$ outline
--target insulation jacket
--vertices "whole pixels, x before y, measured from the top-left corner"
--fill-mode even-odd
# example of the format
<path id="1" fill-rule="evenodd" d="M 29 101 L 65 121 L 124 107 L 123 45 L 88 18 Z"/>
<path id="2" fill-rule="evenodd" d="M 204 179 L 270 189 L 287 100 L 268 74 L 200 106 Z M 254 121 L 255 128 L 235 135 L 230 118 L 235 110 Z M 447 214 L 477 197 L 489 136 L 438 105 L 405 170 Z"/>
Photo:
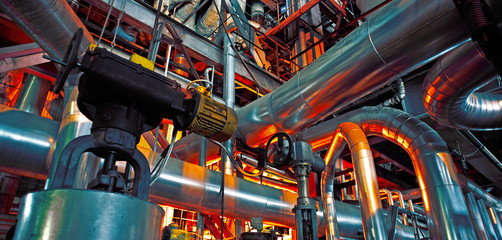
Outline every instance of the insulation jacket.
<path id="1" fill-rule="evenodd" d="M 363 107 L 333 119 L 314 126 L 295 136 L 297 140 L 309 142 L 319 150 L 321 144 L 325 146 L 331 142 L 333 132 L 340 123 L 351 122 L 359 125 L 367 135 L 374 135 L 383 137 L 403 148 L 411 157 L 421 191 L 428 220 L 427 224 L 432 239 L 475 239 L 472 223 L 469 220 L 469 215 L 460 184 L 447 145 L 437 132 L 425 123 L 403 111 L 391 108 Z M 328 165 L 325 171 L 329 171 Z"/>
<path id="2" fill-rule="evenodd" d="M 483 93 L 475 91 L 496 78 L 498 76 L 496 71 L 492 64 L 488 61 L 480 48 L 473 42 L 469 42 L 440 58 L 426 76 L 422 89 L 422 99 L 426 111 L 433 119 L 442 124 L 453 128 L 457 128 L 475 130 L 493 130 L 502 129 L 502 93 Z"/>

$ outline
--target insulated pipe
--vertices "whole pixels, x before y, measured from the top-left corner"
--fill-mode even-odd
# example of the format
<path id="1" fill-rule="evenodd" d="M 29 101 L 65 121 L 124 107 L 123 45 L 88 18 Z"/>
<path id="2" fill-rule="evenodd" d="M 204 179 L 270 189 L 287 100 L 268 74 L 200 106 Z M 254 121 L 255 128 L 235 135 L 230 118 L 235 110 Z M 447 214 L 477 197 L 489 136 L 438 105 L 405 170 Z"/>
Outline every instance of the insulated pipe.
<path id="1" fill-rule="evenodd" d="M 243 141 L 250 147 L 262 146 L 272 134 L 280 131 L 292 134 L 339 110 L 353 101 L 377 89 L 435 58 L 466 41 L 470 34 L 452 0 L 426 1 L 395 0 L 383 7 L 373 16 L 327 51 L 322 56 L 305 68 L 276 90 L 240 109 L 238 113 L 239 119 L 238 133 Z"/>
<path id="2" fill-rule="evenodd" d="M 219 24 L 219 20 L 218 9 L 221 9 L 221 0 L 207 0 L 212 2 L 210 5 L 209 9 L 204 13 L 202 17 L 200 17 L 195 28 L 196 31 L 202 35 L 202 36 L 207 37 L 217 28 Z"/>
<path id="3" fill-rule="evenodd" d="M 491 220 L 495 230 L 496 234 L 498 238 L 498 239 L 502 239 L 502 225 L 495 210 L 491 207 L 489 208 L 488 208 Z"/>
<path id="4" fill-rule="evenodd" d="M 16 110 L 0 111 L 0 119 L 4 113 L 11 119 L 16 114 L 20 114 L 13 123 L 5 126 L 0 126 L 0 132 L 13 132 L 14 136 L 0 135 L 0 150 L 2 154 L 0 161 L 0 169 L 7 169 L 21 176 L 32 176 L 36 175 L 38 179 L 45 179 L 48 171 L 47 152 L 57 132 L 57 122 Z M 191 210 L 198 211 L 204 214 L 219 214 L 221 197 L 220 193 L 221 179 L 220 173 L 192 164 L 172 158 L 164 169 L 158 180 L 150 189 L 150 199 L 158 203 Z M 296 202 L 297 194 L 253 183 L 245 180 L 229 176 L 226 178 L 225 201 L 225 212 L 228 217 L 248 220 L 252 217 L 261 217 L 267 221 L 290 227 L 295 227 L 295 218 L 292 210 Z M 335 201 L 335 206 L 338 212 L 338 224 L 341 228 L 340 233 L 342 237 L 351 238 L 361 238 L 362 224 L 359 207 Z M 414 239 L 413 228 L 399 224 L 396 233 L 397 239 L 409 240 Z M 151 164 L 160 158 L 160 154 L 151 151 L 143 152 Z M 37 128 L 30 128 L 28 123 L 38 122 Z M 8 121 L 0 121 L 1 125 Z M 21 139 L 17 136 L 26 136 Z M 42 151 L 36 150 L 42 147 Z M 318 212 L 318 216 L 323 214 Z"/>
<path id="5" fill-rule="evenodd" d="M 49 81 L 31 74 L 27 76 L 26 81 L 18 98 L 16 101 L 14 108 L 37 115 L 41 115 L 48 92 L 51 85 L 50 81 Z"/>
<path id="6" fill-rule="evenodd" d="M 371 150 L 369 144 L 363 131 L 358 125 L 350 122 L 346 122 L 338 125 L 334 133 L 332 142 L 325 157 L 326 164 L 326 168 L 322 175 L 321 186 L 321 191 L 322 197 L 325 203 L 326 215 L 328 224 L 327 231 L 327 239 L 336 239 L 338 235 L 337 231 L 335 209 L 331 199 L 334 197 L 333 188 L 334 181 L 335 163 L 341 153 L 347 144 L 351 152 L 356 183 L 358 187 L 359 195 L 359 201 L 363 225 L 364 235 L 366 240 L 376 239 L 381 240 L 387 239 L 384 216 L 379 194 L 378 184 L 374 162 Z"/>
<path id="7" fill-rule="evenodd" d="M 394 0 L 383 7 L 359 27 L 353 31 L 304 69 L 275 91 L 249 104 L 238 111 L 239 125 L 236 136 L 250 147 L 262 146 L 274 134 L 281 131 L 293 134 L 330 115 L 354 101 L 428 62 L 466 41 L 469 35 L 469 30 L 451 0 L 426 1 Z M 179 150 L 175 153 L 187 156 L 184 160 L 196 162 L 198 153 Z M 488 0 L 494 13 L 502 13 L 502 4 L 492 7 L 496 0 Z M 180 143 L 184 145 L 193 141 L 193 134 L 181 139 Z"/>
<path id="8" fill-rule="evenodd" d="M 234 43 L 232 37 L 225 37 L 224 40 L 224 54 L 225 52 L 224 69 L 225 73 L 223 77 L 223 98 L 226 104 L 229 108 L 234 109 L 235 103 L 235 53 L 232 47 Z M 221 161 L 225 163 L 224 167 L 226 175 L 233 175 L 233 167 L 229 158 L 227 161 L 227 157 L 234 159 L 234 151 L 233 142 L 232 138 L 223 143 L 227 151 L 223 151 Z M 228 156 L 226 154 L 227 152 L 232 155 Z"/>
<path id="9" fill-rule="evenodd" d="M 310 143 L 318 149 L 326 146 L 332 138 L 328 130 L 343 122 L 353 122 L 362 127 L 366 135 L 374 135 L 383 137 L 406 150 L 411 157 L 421 191 L 428 220 L 427 224 L 432 239 L 471 239 L 475 237 L 460 184 L 447 146 L 436 131 L 420 120 L 398 109 L 373 107 L 363 107 L 328 121 L 321 123 L 294 136 L 297 141 L 305 141 Z"/>
<path id="10" fill-rule="evenodd" d="M 79 28 L 84 29 L 84 36 L 80 46 L 79 53 L 85 52 L 90 43 L 94 43 L 93 38 L 65 0 L 25 0 L 21 1 L 15 0 L 0 0 L 0 9 L 7 15 L 32 39 L 39 44 L 42 49 L 51 57 L 59 59 L 63 59 L 65 53 L 75 32 Z"/>
<path id="11" fill-rule="evenodd" d="M 0 104 L 0 157 L 2 164 L 0 164 L 0 171 L 23 176 L 39 179 L 45 179 L 47 175 L 46 157 L 55 141 L 59 126 L 58 122 L 18 110 Z"/>
<path id="12" fill-rule="evenodd" d="M 493 130 L 502 129 L 502 93 L 481 93 L 475 91 L 496 78 L 498 76 L 496 70 L 478 46 L 472 42 L 468 42 L 439 59 L 436 63 L 429 71 L 424 81 L 422 88 L 422 99 L 426 111 L 433 119 L 442 124 L 454 128 L 458 128 L 474 130 Z"/>

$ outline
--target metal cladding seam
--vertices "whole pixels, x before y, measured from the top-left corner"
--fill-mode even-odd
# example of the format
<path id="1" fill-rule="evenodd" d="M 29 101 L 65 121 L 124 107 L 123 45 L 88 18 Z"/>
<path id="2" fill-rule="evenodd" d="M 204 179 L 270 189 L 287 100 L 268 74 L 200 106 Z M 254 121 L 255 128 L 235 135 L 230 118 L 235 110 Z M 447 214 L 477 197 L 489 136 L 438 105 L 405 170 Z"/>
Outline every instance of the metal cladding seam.
<path id="1" fill-rule="evenodd" d="M 387 239 L 387 233 L 385 227 L 385 220 L 379 193 L 377 177 L 373 158 L 370 146 L 362 129 L 356 124 L 349 122 L 345 122 L 338 125 L 333 135 L 333 140 L 326 155 L 325 159 L 327 167 L 322 174 L 321 179 L 321 193 L 324 204 L 325 212 L 325 217 L 327 222 L 326 233 L 328 240 L 338 239 L 338 228 L 336 224 L 336 211 L 333 199 L 334 195 L 333 188 L 334 181 L 335 163 L 346 145 L 349 146 L 352 156 L 356 183 L 360 198 L 359 199 L 363 225 L 364 235 L 365 240 L 376 239 L 382 240 Z"/>
<path id="2" fill-rule="evenodd" d="M 424 81 L 422 88 L 422 99 L 426 111 L 433 119 L 442 124 L 453 128 L 457 128 L 475 130 L 495 130 L 502 129 L 502 93 L 477 93 L 475 91 L 496 78 L 498 75 L 490 61 L 486 59 L 484 54 L 474 42 L 469 42 L 452 51 L 438 60 L 435 65 L 431 68 Z"/>
<path id="3" fill-rule="evenodd" d="M 84 36 L 80 48 L 79 53 L 85 52 L 90 43 L 95 43 L 91 35 L 65 0 L 25 0 L 21 1 L 15 0 L 0 0 L 0 7 L 2 12 L 6 14 L 29 36 L 50 56 L 54 58 L 63 59 L 65 53 L 69 45 L 73 35 L 78 28 L 84 29 Z"/>
<path id="4" fill-rule="evenodd" d="M 475 238 L 472 224 L 469 219 L 469 215 L 460 184 L 450 155 L 446 144 L 436 131 L 420 120 L 398 109 L 374 107 L 363 107 L 310 128 L 295 136 L 297 140 L 310 142 L 324 138 L 333 139 L 329 137 L 339 124 L 345 122 L 352 122 L 358 124 L 367 135 L 375 135 L 383 137 L 402 147 L 410 155 L 417 176 L 424 201 L 424 205 L 427 215 L 430 234 L 433 239 L 471 239 Z"/>
<path id="5" fill-rule="evenodd" d="M 0 122 L 0 152 L 2 156 L 0 160 L 0 169 L 18 175 L 46 179 L 48 172 L 48 161 L 46 157 L 53 143 L 59 127 L 57 122 L 17 110 L 3 107 L 0 110 L 0 119 L 6 119 Z M 220 173 L 173 158 L 169 160 L 159 179 L 150 189 L 150 199 L 154 202 L 197 211 L 207 214 L 218 214 L 220 210 L 220 196 L 221 177 Z M 296 202 L 297 194 L 261 185 L 241 179 L 228 176 L 226 180 L 225 198 L 226 206 L 225 212 L 227 216 L 240 219 L 248 219 L 252 217 L 261 217 L 268 221 L 291 227 L 295 227 L 295 218 L 292 210 Z M 338 225 L 342 228 L 340 233 L 343 237 L 358 238 L 362 232 L 362 223 L 359 207 L 335 201 L 335 205 L 338 212 Z M 399 224 L 397 230 L 397 239 L 409 240 L 414 239 L 413 228 Z M 159 154 L 151 151 L 144 152 L 150 163 L 159 159 Z"/>

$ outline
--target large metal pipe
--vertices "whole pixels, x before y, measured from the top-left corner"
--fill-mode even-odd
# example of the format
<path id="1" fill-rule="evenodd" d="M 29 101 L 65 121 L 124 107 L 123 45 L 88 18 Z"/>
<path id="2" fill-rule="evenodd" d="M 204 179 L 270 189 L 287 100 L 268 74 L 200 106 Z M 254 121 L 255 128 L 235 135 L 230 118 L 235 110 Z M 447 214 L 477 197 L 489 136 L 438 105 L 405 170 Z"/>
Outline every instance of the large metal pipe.
<path id="1" fill-rule="evenodd" d="M 176 159 L 170 159 L 159 179 L 150 189 L 150 199 L 155 202 L 196 211 L 206 214 L 219 214 L 221 195 L 220 196 L 221 177 L 220 173 Z M 297 194 L 261 185 L 237 178 L 228 175 L 226 179 L 225 200 L 225 212 L 228 217 L 248 220 L 252 217 L 261 217 L 267 221 L 290 227 L 295 227 L 295 218 L 292 210 L 296 202 Z M 9 153 L 10 158 L 0 157 L 0 165 L 2 170 L 7 169 L 21 176 L 33 176 L 36 172 L 39 179 L 45 179 L 48 171 L 47 154 L 48 149 L 52 143 L 57 131 L 57 124 L 53 121 L 16 110 L 12 111 L 23 116 L 17 122 L 23 121 L 28 122 L 39 121 L 36 130 L 28 128 L 24 125 L 3 126 L 0 130 L 4 132 L 8 130 L 19 136 L 32 136 L 20 139 L 9 137 L 5 138 L 0 146 L 1 153 Z M 362 233 L 362 223 L 359 207 L 335 201 L 335 207 L 338 213 L 338 224 L 341 229 L 340 233 L 342 237 L 351 238 L 360 238 Z M 397 239 L 414 239 L 412 227 L 398 225 Z M 160 154 L 149 151 L 144 153 L 151 162 L 158 161 Z M 40 148 L 39 146 L 46 146 L 44 151 L 34 151 Z M 41 125 L 45 120 L 49 125 Z M 13 151 L 20 148 L 24 151 Z M 39 134 L 46 131 L 48 134 Z M 1 117 L 4 112 L 0 112 Z M 9 152 L 4 150 L 14 150 Z M 33 153 L 29 155 L 25 153 Z"/>
<path id="2" fill-rule="evenodd" d="M 15 104 L 14 108 L 31 113 L 37 115 L 41 115 L 48 92 L 51 85 L 50 81 L 49 81 L 31 74 L 27 76 L 26 81 L 20 94 Z"/>
<path id="3" fill-rule="evenodd" d="M 471 239 L 475 237 L 460 184 L 450 155 L 446 144 L 436 131 L 420 120 L 398 109 L 373 107 L 364 107 L 312 127 L 295 136 L 296 140 L 308 141 L 318 149 L 328 145 L 332 138 L 329 130 L 343 122 L 352 122 L 360 125 L 367 135 L 375 135 L 383 137 L 403 148 L 410 155 L 421 190 L 428 221 L 428 226 L 432 239 Z"/>
<path id="4" fill-rule="evenodd" d="M 450 49 L 456 47 L 467 40 L 469 32 L 452 0 L 428 1 L 395 0 L 387 5 L 330 49 L 314 62 L 304 69 L 275 91 L 253 102 L 238 111 L 239 125 L 238 132 L 241 138 L 248 146 L 255 147 L 263 145 L 273 133 L 281 131 L 292 134 L 335 112 L 357 99 L 375 90 L 435 58 Z"/>
<path id="5" fill-rule="evenodd" d="M 89 44 L 94 42 L 93 38 L 65 0 L 25 0 L 21 1 L 13 0 L 0 0 L 0 7 L 2 12 L 6 14 L 31 38 L 40 45 L 41 48 L 50 56 L 54 58 L 62 59 L 69 45 L 73 35 L 78 28 L 84 29 L 84 36 L 79 52 L 82 53 L 86 51 Z"/>
<path id="6" fill-rule="evenodd" d="M 238 110 L 239 124 L 237 137 L 250 147 L 257 147 L 262 145 L 274 134 L 281 131 L 293 134 L 330 115 L 354 101 L 447 52 L 465 42 L 470 34 L 452 0 L 427 1 L 395 0 L 383 7 L 360 26 L 327 51 L 319 58 L 304 69 L 275 91 Z M 195 162 L 197 158 L 197 153 L 178 150 L 177 154 L 189 156 L 183 160 Z M 191 134 L 181 140 L 180 145 L 190 144 L 195 137 Z M 491 7 L 496 13 L 501 11 L 502 6 Z M 488 0 L 490 4 L 498 1 Z"/>
<path id="7" fill-rule="evenodd" d="M 57 134 L 59 126 L 58 122 L 18 110 L 10 108 L 0 104 L 0 157 L 2 164 L 0 164 L 0 171 L 23 176 L 39 179 L 45 179 L 47 175 L 46 157 L 49 152 Z"/>
<path id="8" fill-rule="evenodd" d="M 350 122 L 346 122 L 338 125 L 334 131 L 333 139 L 325 158 L 327 165 L 322 175 L 321 186 L 321 191 L 326 211 L 327 225 L 327 239 L 331 240 L 336 239 L 338 235 L 337 231 L 335 209 L 331 204 L 334 196 L 333 187 L 334 181 L 335 163 L 341 153 L 347 144 L 351 151 L 356 182 L 358 189 L 360 198 L 359 199 L 365 239 L 379 239 L 383 240 L 387 239 L 387 234 L 385 228 L 385 221 L 382 206 L 380 199 L 377 179 L 374 162 L 369 144 L 363 131 L 358 125 Z"/>
<path id="9" fill-rule="evenodd" d="M 468 42 L 439 59 L 429 71 L 424 81 L 422 88 L 422 99 L 426 111 L 433 119 L 442 124 L 454 128 L 458 128 L 476 130 L 494 130 L 502 128 L 502 94 L 498 93 L 483 93 L 475 91 L 491 81 L 497 78 L 497 73 L 495 69 L 479 47 L 474 42 Z"/>

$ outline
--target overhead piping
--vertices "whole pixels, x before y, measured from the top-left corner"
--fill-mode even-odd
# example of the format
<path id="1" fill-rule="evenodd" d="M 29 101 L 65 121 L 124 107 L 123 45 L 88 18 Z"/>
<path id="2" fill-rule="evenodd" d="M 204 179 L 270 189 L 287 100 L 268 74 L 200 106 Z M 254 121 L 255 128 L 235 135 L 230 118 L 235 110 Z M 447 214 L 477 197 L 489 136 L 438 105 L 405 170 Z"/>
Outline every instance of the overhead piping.
<path id="1" fill-rule="evenodd" d="M 435 65 L 431 68 L 424 81 L 422 88 L 423 103 L 426 111 L 433 119 L 444 125 L 454 128 L 458 128 L 474 130 L 493 130 L 502 129 L 502 94 L 498 93 L 483 93 L 475 91 L 491 81 L 497 78 L 497 73 L 494 67 L 485 57 L 484 53 L 473 42 L 469 42 L 440 58 Z"/>
<path id="2" fill-rule="evenodd" d="M 327 146 L 331 139 L 329 130 L 341 123 L 349 121 L 358 124 L 367 135 L 374 135 L 383 137 L 406 150 L 411 157 L 422 195 L 427 216 L 429 220 L 427 224 L 432 239 L 471 239 L 475 237 L 472 224 L 468 221 L 469 215 L 462 191 L 447 145 L 436 131 L 420 120 L 398 109 L 374 107 L 364 107 L 312 127 L 294 136 L 298 140 L 307 141 L 314 145 L 316 140 L 321 140 L 320 145 Z M 328 143 L 324 143 L 323 139 L 328 139 Z"/>
<path id="3" fill-rule="evenodd" d="M 93 38 L 65 0 L 28 0 L 24 1 L 10 0 L 0 0 L 0 7 L 2 12 L 6 14 L 32 39 L 39 44 L 42 49 L 50 56 L 57 59 L 62 59 L 69 45 L 73 35 L 78 28 L 84 29 L 84 36 L 80 46 L 79 53 L 85 52 L 90 43 L 94 43 Z"/>
<path id="4" fill-rule="evenodd" d="M 335 196 L 333 190 L 335 167 L 335 163 L 341 153 L 347 144 L 351 152 L 356 183 L 358 187 L 359 195 L 359 202 L 363 224 L 364 236 L 366 240 L 374 239 L 383 240 L 387 239 L 384 216 L 379 194 L 378 183 L 375 169 L 375 165 L 370 147 L 363 130 L 356 124 L 348 122 L 337 125 L 333 135 L 333 139 L 325 158 L 326 164 L 326 168 L 322 174 L 321 187 L 321 192 L 325 207 L 327 226 L 327 240 L 338 239 L 338 228 L 336 224 L 336 216 L 333 196 Z"/>

